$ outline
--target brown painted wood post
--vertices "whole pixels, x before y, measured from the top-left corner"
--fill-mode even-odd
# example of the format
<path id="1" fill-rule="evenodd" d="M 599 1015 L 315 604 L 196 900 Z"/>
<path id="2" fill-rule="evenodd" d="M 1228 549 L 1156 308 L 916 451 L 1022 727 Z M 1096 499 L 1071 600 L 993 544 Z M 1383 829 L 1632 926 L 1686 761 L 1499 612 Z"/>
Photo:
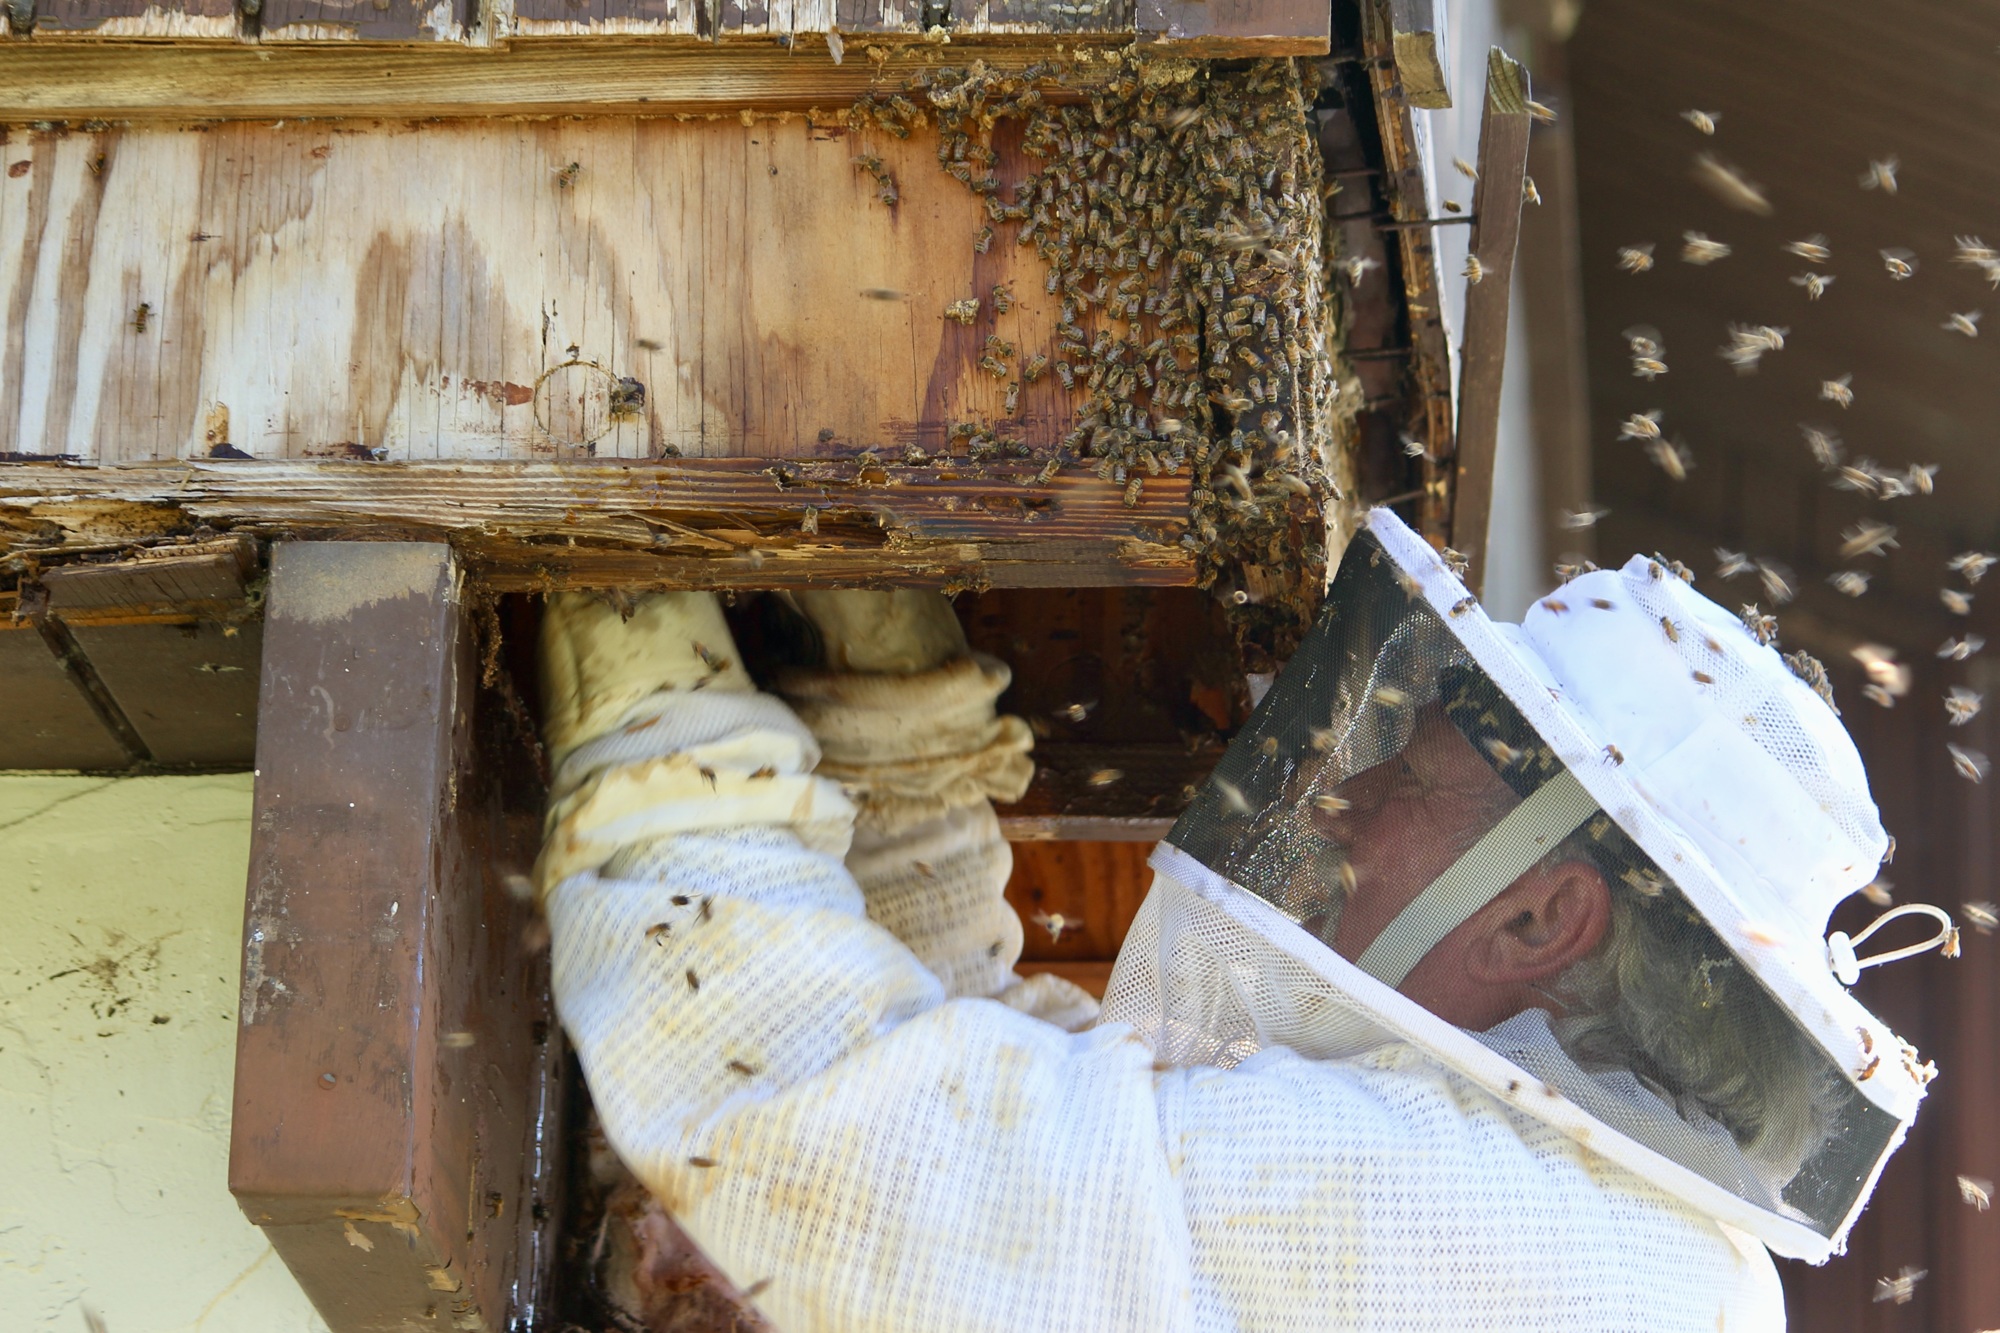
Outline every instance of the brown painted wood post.
<path id="1" fill-rule="evenodd" d="M 1468 283 L 1460 372 L 1457 468 L 1451 544 L 1471 560 L 1469 585 L 1476 594 L 1482 590 L 1494 476 L 1513 267 L 1519 239 L 1523 189 L 1531 122 L 1526 103 L 1530 96 L 1527 70 L 1496 47 L 1490 50 L 1469 253 L 1479 264 L 1480 279 Z"/>
<path id="2" fill-rule="evenodd" d="M 277 545 L 272 556 L 260 694 L 252 852 L 246 916 L 229 1184 L 335 1332 L 411 1327 L 498 1330 L 528 1326 L 549 1248 L 541 1219 L 553 1217 L 554 1095 L 559 1039 L 548 1004 L 545 959 L 523 942 L 527 909 L 508 890 L 507 875 L 525 869 L 534 850 L 539 793 L 531 763 L 504 750 L 504 709 L 477 707 L 479 683 L 461 573 L 445 544 L 302 542 Z"/>

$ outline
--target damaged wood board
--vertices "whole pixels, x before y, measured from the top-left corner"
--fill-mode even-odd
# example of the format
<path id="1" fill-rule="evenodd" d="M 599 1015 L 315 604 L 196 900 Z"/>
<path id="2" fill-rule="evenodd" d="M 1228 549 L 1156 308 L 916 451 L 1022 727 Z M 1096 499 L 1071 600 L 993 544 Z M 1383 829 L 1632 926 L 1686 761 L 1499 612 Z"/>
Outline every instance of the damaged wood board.
<path id="1" fill-rule="evenodd" d="M 116 545 L 125 533 L 207 524 L 274 535 L 450 538 L 470 568 L 495 589 L 540 591 L 573 586 L 771 587 L 854 584 L 975 587 L 1193 582 L 1195 560 L 1184 546 L 1189 492 L 1187 478 L 1157 477 L 1127 506 L 1123 489 L 1076 468 L 1042 483 L 1033 462 L 913 467 L 892 461 L 712 459 L 620 464 L 432 464 L 199 461 L 173 465 L 90 467 L 25 464 L 0 465 L 0 538 L 11 535 L 21 558 L 54 559 L 66 549 Z"/>

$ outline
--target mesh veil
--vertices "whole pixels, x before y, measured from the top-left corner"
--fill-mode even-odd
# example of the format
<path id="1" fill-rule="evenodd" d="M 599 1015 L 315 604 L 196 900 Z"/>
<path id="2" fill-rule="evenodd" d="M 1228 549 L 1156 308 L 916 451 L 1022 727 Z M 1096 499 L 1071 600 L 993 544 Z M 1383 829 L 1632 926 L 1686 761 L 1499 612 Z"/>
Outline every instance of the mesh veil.
<path id="1" fill-rule="evenodd" d="M 1424 1046 L 1520 1106 L 1555 1123 L 1789 1254 L 1823 1259 L 1840 1241 L 1906 1124 L 1862 1093 L 1855 1071 L 1786 1006 L 1633 833 L 1585 791 L 1518 701 L 1497 685 L 1455 626 L 1471 599 L 1439 609 L 1370 530 L 1350 544 L 1319 620 L 1154 859 L 1161 874 L 1107 993 L 1106 1017 L 1135 1023 L 1172 1062 L 1231 1065 L 1270 1045 L 1332 1059 L 1400 1038 Z M 1375 966 L 1368 938 L 1386 939 L 1441 893 L 1464 900 L 1415 941 L 1414 956 L 1506 888 L 1528 865 L 1580 862 L 1601 877 L 1611 903 L 1604 942 L 1542 987 L 1547 1002 L 1478 1033 L 1455 1028 L 1392 991 L 1402 974 Z"/>

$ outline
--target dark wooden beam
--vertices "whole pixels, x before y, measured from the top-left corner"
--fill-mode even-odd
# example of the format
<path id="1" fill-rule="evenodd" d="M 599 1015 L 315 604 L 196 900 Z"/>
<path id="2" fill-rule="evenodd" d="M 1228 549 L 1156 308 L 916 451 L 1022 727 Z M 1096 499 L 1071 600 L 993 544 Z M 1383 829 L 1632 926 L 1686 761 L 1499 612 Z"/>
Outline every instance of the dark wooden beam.
<path id="1" fill-rule="evenodd" d="M 117 771 L 130 768 L 136 760 L 112 732 L 32 622 L 12 620 L 0 614 L 0 770 L 56 770 Z"/>
<path id="2" fill-rule="evenodd" d="M 538 590 L 586 586 L 761 588 L 852 585 L 977 587 L 1193 583 L 1194 557 L 1179 541 L 1187 528 L 1188 478 L 1150 476 L 1130 507 L 1122 489 L 1074 465 L 1043 484 L 1033 462 L 909 467 L 866 460 L 705 459 L 623 464 L 404 464 L 200 461 L 127 467 L 0 466 L 0 498 L 15 499 L 22 519 L 66 532 L 71 544 L 98 550 L 131 531 L 153 532 L 203 523 L 274 536 L 449 539 L 472 571 L 497 590 Z M 48 562 L 61 549 L 38 544 L 38 558 Z"/>
<path id="3" fill-rule="evenodd" d="M 478 678 L 460 568 L 442 543 L 298 543 L 279 546 L 273 556 L 259 712 L 254 828 L 247 902 L 229 1184 L 335 1333 L 405 1327 L 511 1330 L 540 1300 L 532 1239 L 550 1207 L 555 1030 L 542 958 L 524 942 L 529 910 L 506 886 L 534 855 L 540 799 L 532 763 L 501 745 L 503 710 L 477 708 Z"/>
<path id="4" fill-rule="evenodd" d="M 1492 497 L 1513 268 L 1518 245 L 1531 120 L 1527 107 L 1530 86 L 1526 70 L 1497 47 L 1490 49 L 1469 251 L 1474 268 L 1467 273 L 1465 329 L 1461 352 L 1456 480 L 1450 543 L 1470 559 L 1469 586 L 1477 593 L 1482 588 Z"/>

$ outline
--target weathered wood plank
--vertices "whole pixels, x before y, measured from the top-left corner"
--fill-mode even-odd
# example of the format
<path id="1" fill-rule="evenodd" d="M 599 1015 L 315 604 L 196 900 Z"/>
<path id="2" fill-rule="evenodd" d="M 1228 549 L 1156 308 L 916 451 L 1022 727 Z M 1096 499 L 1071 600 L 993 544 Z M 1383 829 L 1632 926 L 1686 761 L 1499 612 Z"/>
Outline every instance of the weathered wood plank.
<path id="1" fill-rule="evenodd" d="M 256 794 L 232 1128 L 230 1187 L 336 1333 L 396 1327 L 510 1329 L 532 1304 L 536 1273 L 523 1270 L 520 1243 L 547 1194 L 535 1141 L 553 1032 L 543 964 L 522 941 L 528 908 L 505 890 L 504 877 L 531 859 L 536 827 L 529 805 L 497 780 L 534 769 L 479 742 L 475 704 L 478 677 L 454 565 L 443 545 L 293 543 L 274 553 L 259 723 Z"/>
<path id="2" fill-rule="evenodd" d="M 857 0 L 855 32 L 866 32 L 870 13 L 884 13 L 884 61 L 803 59 L 777 44 L 737 44 L 718 48 L 688 31 L 639 44 L 607 31 L 607 40 L 578 41 L 567 36 L 515 41 L 504 50 L 477 50 L 450 43 L 381 47 L 355 42 L 280 42 L 256 46 L 205 45 L 172 50 L 111 43 L 0 43 L 0 127 L 9 122 L 105 119 L 167 122 L 350 116 L 406 117 L 736 114 L 746 106 L 771 111 L 843 108 L 884 78 L 894 79 L 936 61 L 931 44 L 893 42 L 896 33 L 915 38 L 916 5 L 892 0 Z M 1022 39 L 966 40 L 992 69 L 1020 68 L 1046 57 L 1047 49 Z M 1074 70 L 1071 81 L 1086 86 L 1105 72 L 1101 65 Z M 1122 36 L 1065 39 L 1099 47 L 1128 40 Z M 891 27 L 898 12 L 911 15 L 906 27 Z M 674 0 L 686 17 L 697 0 Z"/>
<path id="3" fill-rule="evenodd" d="M 514 37 L 640 36 L 700 40 L 705 19 L 704 0 L 514 0 L 511 16 L 495 16 L 494 23 L 503 25 Z"/>
<path id="4" fill-rule="evenodd" d="M 1452 105 L 1447 61 L 1448 41 L 1446 34 L 1447 8 L 1436 0 L 1390 0 L 1389 11 L 1394 60 L 1402 88 L 1412 106 L 1427 109 L 1447 109 Z"/>
<path id="5" fill-rule="evenodd" d="M 1193 555 L 1179 543 L 1187 524 L 1188 480 L 1169 476 L 1149 479 L 1130 507 L 1121 488 L 1073 467 L 1043 484 L 1033 463 L 917 467 L 877 463 L 768 460 L 674 460 L 629 464 L 491 464 L 229 463 L 204 460 L 175 466 L 103 468 L 0 464 L 0 504 L 34 534 L 65 532 L 71 545 L 95 549 L 141 532 L 201 523 L 278 533 L 451 537 L 482 574 L 504 588 L 653 583 L 677 586 L 781 587 L 825 583 L 1024 586 L 1193 582 Z M 49 555 L 61 550 L 38 535 L 30 549 Z"/>
<path id="6" fill-rule="evenodd" d="M 1052 374 L 1024 387 L 1010 414 L 1006 384 L 978 366 L 990 335 L 1015 346 L 1014 367 L 1052 345 L 1058 302 L 1043 292 L 1040 262 L 1023 246 L 972 247 L 987 219 L 979 198 L 939 169 L 930 143 L 791 120 L 289 125 L 21 134 L 4 148 L 12 164 L 0 178 L 0 434 L 13 451 L 114 462 L 191 457 L 519 458 L 812 455 L 865 447 L 946 449 L 959 422 L 1046 447 L 1070 429 L 1073 397 Z M 902 196 L 891 208 L 853 158 L 879 154 Z M 981 301 L 969 329 L 942 318 L 949 302 Z M 990 293 L 1010 282 L 1014 308 L 998 314 Z"/>
<path id="7" fill-rule="evenodd" d="M 1529 87 L 1527 71 L 1497 47 L 1490 50 L 1469 253 L 1477 266 L 1477 281 L 1468 277 L 1465 331 L 1461 357 L 1457 465 L 1451 543 L 1470 559 L 1469 586 L 1477 593 L 1482 587 L 1493 490 L 1514 259 L 1519 240 L 1523 189 L 1531 125 L 1527 107 Z"/>
<path id="8" fill-rule="evenodd" d="M 227 626 L 211 623 L 181 624 L 70 625 L 71 631 L 93 669 L 147 748 L 152 764 L 166 768 L 249 768 L 253 763 L 261 637 L 259 623 Z"/>
<path id="9" fill-rule="evenodd" d="M 41 41 L 72 38 L 177 40 L 235 40 L 240 34 L 240 24 L 233 0 L 172 0 L 164 5 L 153 0 L 23 0 L 17 12 L 30 17 L 30 35 Z"/>
<path id="10" fill-rule="evenodd" d="M 258 12 L 259 38 L 264 42 L 468 43 L 482 36 L 479 26 L 479 0 L 261 0 Z"/>
<path id="11" fill-rule="evenodd" d="M 1219 58 L 1237 56 L 1324 55 L 1331 49 L 1331 6 L 1323 0 L 1134 0 L 1133 19 L 1137 41 L 1192 57 Z"/>
<path id="12" fill-rule="evenodd" d="M 186 624 L 204 620 L 221 622 L 244 619 L 247 578 L 259 563 L 255 544 L 238 537 L 139 550 L 131 559 L 102 563 L 79 563 L 48 569 L 39 579 L 47 594 L 49 611 L 71 625 L 152 622 Z"/>

